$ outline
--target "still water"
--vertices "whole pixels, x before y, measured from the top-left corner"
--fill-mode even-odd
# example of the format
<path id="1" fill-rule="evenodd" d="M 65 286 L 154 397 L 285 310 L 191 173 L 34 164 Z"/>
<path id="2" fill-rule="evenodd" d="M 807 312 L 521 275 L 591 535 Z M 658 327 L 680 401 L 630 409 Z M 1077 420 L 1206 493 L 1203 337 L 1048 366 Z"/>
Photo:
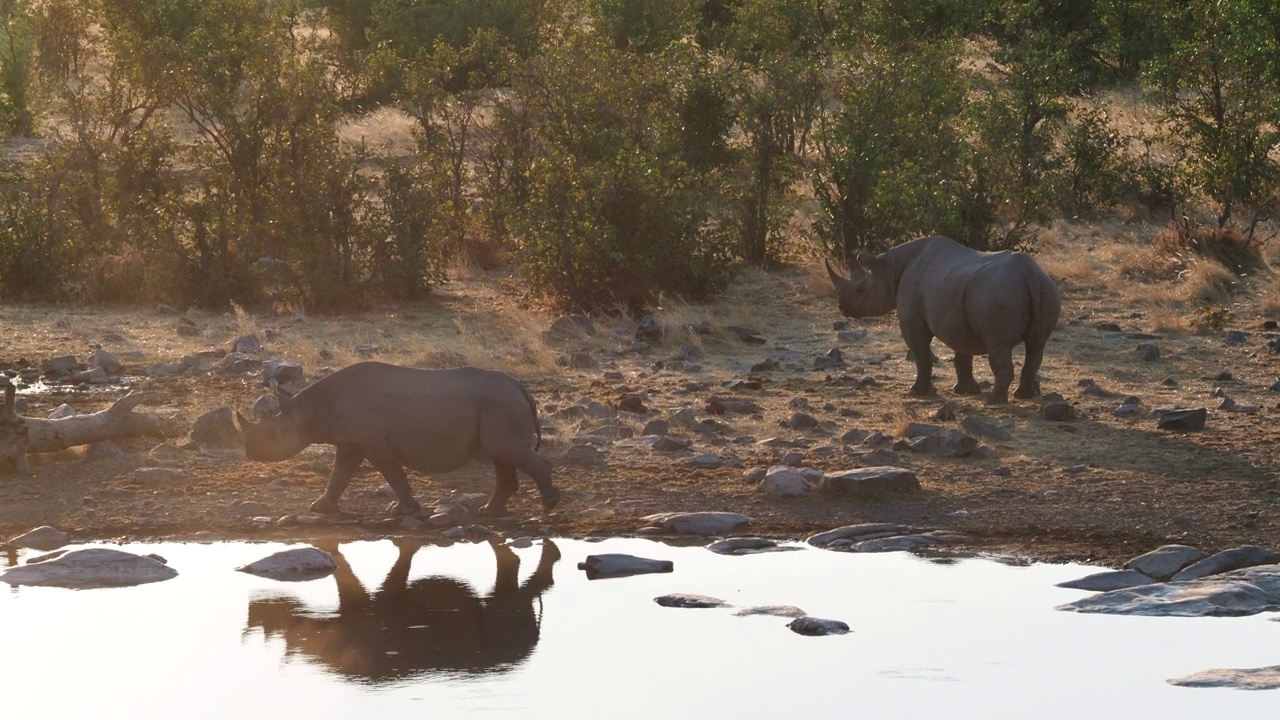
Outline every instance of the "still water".
<path id="1" fill-rule="evenodd" d="M 535 718 L 969 718 L 1274 717 L 1280 710 L 1280 692 L 1174 687 L 1166 680 L 1211 668 L 1280 665 L 1280 625 L 1267 617 L 1187 619 L 1084 615 L 1053 610 L 1085 593 L 1053 587 L 1097 569 L 1076 565 L 1018 565 L 987 559 L 927 559 L 904 553 L 848 554 L 813 549 L 735 557 L 641 540 L 621 539 L 595 543 L 565 539 L 515 550 L 487 543 L 416 547 L 386 540 L 342 543 L 339 573 L 319 580 L 287 583 L 234 572 L 234 568 L 295 545 L 261 543 L 128 545 L 122 550 L 163 555 L 180 574 L 172 580 L 129 588 L 82 590 L 0 586 L 0 711 L 6 718 L 273 718 L 510 717 Z M 679 609 L 658 606 L 652 598 L 674 592 L 713 595 L 738 606 L 795 604 L 814 616 L 846 621 L 853 631 L 844 636 L 804 637 L 787 630 L 785 617 L 734 616 L 735 608 Z M 674 561 L 674 573 L 588 581 L 576 565 L 590 553 L 625 553 Z"/>

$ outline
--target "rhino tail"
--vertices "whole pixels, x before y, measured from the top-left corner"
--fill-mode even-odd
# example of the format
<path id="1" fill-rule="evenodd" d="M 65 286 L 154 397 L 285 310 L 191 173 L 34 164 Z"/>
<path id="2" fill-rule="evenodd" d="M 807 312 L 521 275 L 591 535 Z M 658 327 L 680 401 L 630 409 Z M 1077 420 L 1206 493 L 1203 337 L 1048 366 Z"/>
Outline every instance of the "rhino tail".
<path id="1" fill-rule="evenodd" d="M 520 389 L 529 405 L 535 428 L 536 439 L 534 449 L 537 450 L 540 448 L 541 438 L 541 426 L 538 418 L 537 405 L 535 400 L 523 383 L 520 383 Z"/>

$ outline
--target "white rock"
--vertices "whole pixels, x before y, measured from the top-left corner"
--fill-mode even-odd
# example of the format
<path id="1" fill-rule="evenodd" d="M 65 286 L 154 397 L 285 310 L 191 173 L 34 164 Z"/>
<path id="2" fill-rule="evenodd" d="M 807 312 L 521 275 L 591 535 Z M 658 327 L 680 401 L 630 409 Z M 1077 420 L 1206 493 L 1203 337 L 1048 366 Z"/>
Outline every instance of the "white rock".
<path id="1" fill-rule="evenodd" d="M 15 585 L 49 586 L 81 589 L 130 586 L 166 580 L 178 575 L 177 571 L 167 566 L 162 560 L 152 556 L 144 556 L 109 548 L 86 548 L 68 551 L 60 551 L 28 560 L 25 565 L 9 568 L 0 573 L 0 581 Z"/>
<path id="2" fill-rule="evenodd" d="M 665 607 L 686 608 L 711 608 L 724 607 L 729 604 L 721 599 L 710 596 L 686 593 L 673 593 L 654 598 L 655 603 Z"/>
<path id="3" fill-rule="evenodd" d="M 1205 671 L 1169 680 L 1172 685 L 1187 687 L 1225 687 L 1249 690 L 1263 690 L 1280 689 L 1280 665 L 1248 669 L 1217 669 Z"/>
<path id="4" fill-rule="evenodd" d="M 71 542 L 68 534 L 50 526 L 41 526 L 21 535 L 12 538 L 8 541 L 11 545 L 45 551 L 54 550 Z"/>
<path id="5" fill-rule="evenodd" d="M 237 571 L 283 581 L 301 581 L 317 579 L 328 576 L 336 570 L 337 564 L 329 553 L 314 547 L 296 548 L 278 552 L 249 564 L 236 568 Z"/>
<path id="6" fill-rule="evenodd" d="M 752 521 L 750 517 L 736 513 L 707 511 L 705 512 L 673 513 L 662 513 L 646 516 L 642 519 L 651 525 L 674 531 L 681 534 L 718 535 L 730 532 Z"/>
<path id="7" fill-rule="evenodd" d="M 1167 580 L 1186 567 L 1206 557 L 1204 552 L 1196 548 L 1185 545 L 1173 544 L 1163 546 L 1132 559 L 1125 565 L 1126 569 L 1133 570 L 1159 581 Z"/>
<path id="8" fill-rule="evenodd" d="M 799 471 L 789 466 L 774 466 L 768 470 L 763 480 L 756 486 L 759 491 L 774 495 L 787 496 L 795 496 L 805 494 L 809 489 L 809 483 Z"/>
<path id="9" fill-rule="evenodd" d="M 804 617 L 808 614 L 798 607 L 786 605 L 766 605 L 762 606 L 752 606 L 743 608 L 734 613 L 737 616 L 754 616 L 759 615 L 796 618 Z"/>

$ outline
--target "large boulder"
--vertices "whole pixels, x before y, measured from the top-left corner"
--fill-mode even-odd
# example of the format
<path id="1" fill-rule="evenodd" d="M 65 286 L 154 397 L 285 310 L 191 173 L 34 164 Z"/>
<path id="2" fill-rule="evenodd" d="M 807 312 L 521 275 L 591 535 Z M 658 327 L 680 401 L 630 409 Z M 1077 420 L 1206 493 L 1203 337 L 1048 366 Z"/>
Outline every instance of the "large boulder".
<path id="1" fill-rule="evenodd" d="M 868 499 L 886 495 L 913 494 L 921 491 L 920 483 L 915 473 L 907 469 L 894 466 L 874 466 L 865 468 L 825 473 L 821 483 L 821 489 L 826 492 L 837 492 L 863 499 Z"/>
<path id="2" fill-rule="evenodd" d="M 59 551 L 31 559 L 24 565 L 8 568 L 0 573 L 0 581 L 15 585 L 47 586 L 82 589 L 131 586 L 167 580 L 178 575 L 177 571 L 167 566 L 163 560 L 153 555 L 144 556 L 110 548 L 85 548 L 68 551 Z"/>
<path id="3" fill-rule="evenodd" d="M 1168 544 L 1132 559 L 1125 564 L 1125 568 L 1141 573 L 1157 581 L 1167 581 L 1181 570 L 1194 563 L 1205 558 L 1205 552 L 1193 547 L 1179 544 Z"/>
<path id="4" fill-rule="evenodd" d="M 8 541 L 10 545 L 44 551 L 56 550 L 70 543 L 70 537 L 67 533 L 50 526 L 42 526 L 12 538 Z"/>
<path id="5" fill-rule="evenodd" d="M 1195 579 L 1152 584 L 1100 593 L 1062 605 L 1058 609 L 1079 612 L 1129 615 L 1194 617 L 1215 616 L 1242 616 L 1280 610 L 1280 565 L 1263 565 Z"/>
<path id="6" fill-rule="evenodd" d="M 337 569 L 337 564 L 330 553 L 314 547 L 295 548 L 274 553 L 259 560 L 236 568 L 240 572 L 282 581 L 304 581 L 317 579 L 329 576 Z"/>

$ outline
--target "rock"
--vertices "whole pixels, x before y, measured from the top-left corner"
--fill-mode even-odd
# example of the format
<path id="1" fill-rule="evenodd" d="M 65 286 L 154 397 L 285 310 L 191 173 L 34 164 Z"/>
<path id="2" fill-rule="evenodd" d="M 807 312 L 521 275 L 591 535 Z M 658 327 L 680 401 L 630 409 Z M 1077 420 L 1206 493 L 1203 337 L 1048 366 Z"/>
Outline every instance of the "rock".
<path id="1" fill-rule="evenodd" d="M 659 527 L 682 534 L 705 535 L 722 535 L 752 522 L 752 518 L 737 513 L 705 511 L 682 513 L 678 512 L 654 514 L 641 518 L 650 526 Z"/>
<path id="2" fill-rule="evenodd" d="M 976 415 L 966 415 L 964 420 L 960 420 L 960 424 L 967 430 L 979 436 L 997 441 L 1005 441 L 1012 438 L 1011 434 L 1005 429 L 994 423 L 990 420 L 980 418 Z"/>
<path id="3" fill-rule="evenodd" d="M 1051 402 L 1044 405 L 1041 410 L 1042 415 L 1046 420 L 1058 422 L 1075 420 L 1076 416 L 1076 411 L 1073 406 L 1065 402 L 1060 401 L 1058 402 Z"/>
<path id="4" fill-rule="evenodd" d="M 909 449 L 942 458 L 960 458 L 969 456 L 978 445 L 978 440 L 960 431 L 915 423 L 911 423 L 908 429 L 910 440 Z"/>
<path id="5" fill-rule="evenodd" d="M 810 430 L 817 427 L 819 423 L 816 418 L 809 414 L 804 412 L 794 412 L 787 422 L 787 427 L 790 429 L 800 431 Z"/>
<path id="6" fill-rule="evenodd" d="M 789 496 L 801 495 L 809 491 L 809 484 L 803 475 L 793 467 L 782 465 L 769 468 L 757 487 L 759 491 L 774 495 Z"/>
<path id="7" fill-rule="evenodd" d="M 578 564 L 578 569 L 585 571 L 588 579 L 621 577 L 649 573 L 668 573 L 673 571 L 673 562 L 666 560 L 656 560 L 618 553 L 606 553 L 608 554 L 588 555 L 584 561 Z"/>
<path id="8" fill-rule="evenodd" d="M 1136 348 L 1135 353 L 1139 360 L 1149 362 L 1158 360 L 1160 356 L 1160 351 L 1158 346 L 1153 343 L 1141 343 Z"/>
<path id="9" fill-rule="evenodd" d="M 724 538 L 708 545 L 707 549 L 718 554 L 731 555 L 744 555 L 793 549 L 779 546 L 777 541 L 768 538 L 750 537 Z"/>
<path id="10" fill-rule="evenodd" d="M 329 576 L 337 569 L 337 564 L 329 553 L 314 547 L 287 549 L 235 569 L 240 572 L 282 581 L 303 581 L 317 579 Z"/>
<path id="11" fill-rule="evenodd" d="M 661 418 L 651 420 L 646 423 L 641 431 L 641 435 L 667 435 L 670 429 L 670 421 Z"/>
<path id="12" fill-rule="evenodd" d="M 1226 369 L 1222 369 L 1212 378 L 1216 382 L 1225 382 L 1235 380 L 1232 372 Z"/>
<path id="13" fill-rule="evenodd" d="M 1227 345 L 1240 345 L 1245 343 L 1247 339 L 1247 333 L 1240 330 L 1231 330 L 1226 333 L 1224 340 Z"/>
<path id="14" fill-rule="evenodd" d="M 64 546 L 70 542 L 70 537 L 67 533 L 50 526 L 40 526 L 23 534 L 10 538 L 8 542 L 10 545 L 44 551 L 54 550 Z"/>
<path id="15" fill-rule="evenodd" d="M 145 374 L 150 377 L 171 377 L 181 374 L 186 368 L 180 363 L 162 363 L 152 365 L 146 368 Z"/>
<path id="16" fill-rule="evenodd" d="M 1211 556 L 1195 562 L 1176 573 L 1170 579 L 1175 582 L 1199 578 L 1250 567 L 1262 565 L 1268 565 L 1280 562 L 1280 553 L 1251 545 L 1246 545 L 1220 552 Z"/>
<path id="17" fill-rule="evenodd" d="M 933 419 L 940 422 L 949 422 L 955 419 L 955 407 L 950 401 L 946 401 L 933 413 Z"/>
<path id="18" fill-rule="evenodd" d="M 101 460 L 123 457 L 126 452 L 110 439 L 89 444 L 84 457 L 85 462 L 95 462 Z"/>
<path id="19" fill-rule="evenodd" d="M 766 340 L 755 329 L 743 326 L 733 325 L 727 325 L 724 329 L 735 337 L 741 342 L 748 344 L 765 344 Z"/>
<path id="20" fill-rule="evenodd" d="M 798 607 L 786 605 L 764 605 L 762 606 L 751 606 L 742 608 L 735 612 L 735 616 L 743 617 L 750 616 L 770 616 L 794 618 L 800 618 L 808 615 Z"/>
<path id="21" fill-rule="evenodd" d="M 200 334 L 201 331 L 199 327 L 191 323 L 182 323 L 177 326 L 176 329 L 177 334 L 184 337 L 193 337 Z"/>
<path id="22" fill-rule="evenodd" d="M 857 329 L 859 330 L 842 330 L 837 333 L 837 338 L 840 342 L 849 343 L 858 343 L 865 339 L 869 335 L 867 330 Z"/>
<path id="23" fill-rule="evenodd" d="M 697 468 L 706 469 L 715 469 L 720 467 L 724 464 L 720 457 L 714 453 L 704 453 L 694 456 L 685 461 L 687 465 Z"/>
<path id="24" fill-rule="evenodd" d="M 218 363 L 213 367 L 212 372 L 221 375 L 241 375 L 256 372 L 263 366 L 262 362 L 245 353 L 229 353 L 220 359 Z"/>
<path id="25" fill-rule="evenodd" d="M 804 616 L 795 619 L 786 626 L 797 634 L 809 636 L 820 636 L 845 634 L 850 631 L 848 624 L 841 621 L 817 618 L 810 616 Z"/>
<path id="26" fill-rule="evenodd" d="M 1280 689 L 1280 665 L 1248 669 L 1217 669 L 1204 671 L 1169 680 L 1172 685 L 1187 687 L 1225 687 L 1248 690 L 1265 690 Z"/>
<path id="27" fill-rule="evenodd" d="M 562 316 L 554 320 L 547 332 L 548 337 L 555 340 L 575 339 L 581 336 L 595 337 L 598 332 L 594 323 L 588 316 L 580 314 Z"/>
<path id="28" fill-rule="evenodd" d="M 115 355 L 103 349 L 99 349 L 90 355 L 89 361 L 90 365 L 96 367 L 100 368 L 109 375 L 118 375 L 123 369 L 123 365 Z"/>
<path id="29" fill-rule="evenodd" d="M 179 469 L 168 467 L 141 467 L 134 470 L 134 481 L 140 484 L 146 484 L 148 485 L 172 482 L 180 479 L 181 475 Z"/>
<path id="30" fill-rule="evenodd" d="M 1280 565 L 1261 565 L 1206 577 L 1152 584 L 1100 593 L 1062 605 L 1057 609 L 1077 612 L 1151 616 L 1202 617 L 1211 616 L 1242 616 L 1280 610 Z"/>
<path id="31" fill-rule="evenodd" d="M 264 362 L 262 366 L 262 375 L 264 382 L 269 385 L 273 382 L 280 384 L 301 383 L 304 378 L 303 366 L 297 362 L 272 359 Z"/>
<path id="32" fill-rule="evenodd" d="M 849 552 L 870 553 L 911 551 L 935 546 L 944 539 L 943 536 L 933 536 L 925 534 L 908 534 L 880 538 L 868 539 L 852 543 L 845 546 L 831 547 L 827 549 L 838 549 Z M 958 539 L 962 536 L 953 536 Z"/>
<path id="33" fill-rule="evenodd" d="M 1079 579 L 1057 583 L 1057 587 L 1102 592 L 1134 587 L 1154 583 L 1154 579 L 1140 572 L 1133 570 L 1122 570 L 1118 571 L 1108 571 L 1091 574 Z"/>
<path id="34" fill-rule="evenodd" d="M 841 492 L 859 499 L 865 499 L 887 494 L 910 494 L 920 492 L 921 486 L 915 473 L 904 468 L 893 466 L 874 466 L 865 468 L 826 473 L 821 483 L 821 489 L 826 492 Z"/>
<path id="35" fill-rule="evenodd" d="M 728 603 L 718 598 L 703 595 L 682 593 L 673 593 L 654 598 L 654 602 L 664 607 L 687 608 L 708 608 L 727 607 Z"/>
<path id="36" fill-rule="evenodd" d="M 657 452 L 671 453 L 674 452 L 681 452 L 689 449 L 692 444 L 692 440 L 670 436 L 660 436 L 652 445 L 652 449 Z"/>
<path id="37" fill-rule="evenodd" d="M 72 374 L 72 380 L 79 383 L 102 384 L 112 381 L 106 370 L 100 367 L 93 367 L 88 370 L 82 371 L 77 371 Z"/>
<path id="38" fill-rule="evenodd" d="M 132 586 L 167 580 L 179 574 L 155 556 L 143 556 L 109 548 L 87 548 L 67 551 L 58 550 L 51 554 L 29 559 L 25 565 L 8 568 L 0 573 L 0 580 L 11 585 L 47 586 L 82 589 Z"/>
<path id="39" fill-rule="evenodd" d="M 595 369 L 599 367 L 599 363 L 591 353 L 586 351 L 575 351 L 560 361 L 560 365 L 573 369 Z"/>
<path id="40" fill-rule="evenodd" d="M 363 357 L 373 357 L 381 352 L 381 347 L 378 343 L 368 342 L 360 343 L 353 346 L 353 350 L 359 355 Z"/>
<path id="41" fill-rule="evenodd" d="M 76 410 L 69 404 L 63 403 L 48 414 L 48 419 L 57 419 L 74 416 L 78 414 Z"/>
<path id="42" fill-rule="evenodd" d="M 199 417 L 194 424 L 190 434 L 191 441 L 204 448 L 226 448 L 237 447 L 243 444 L 240 432 L 234 421 L 234 411 L 229 407 L 220 407 Z"/>
<path id="43" fill-rule="evenodd" d="M 1167 581 L 1182 569 L 1206 557 L 1203 551 L 1186 545 L 1170 544 L 1158 548 L 1128 561 L 1124 567 L 1141 573 L 1158 581 Z"/>
<path id="44" fill-rule="evenodd" d="M 1157 427 L 1162 430 L 1177 431 L 1193 431 L 1202 430 L 1205 426 L 1207 418 L 1207 408 L 1188 409 L 1176 408 L 1161 412 L 1157 422 Z"/>
<path id="45" fill-rule="evenodd" d="M 276 415 L 280 413 L 279 399 L 273 394 L 263 394 L 258 397 L 250 407 L 250 415 L 255 419 L 260 419 L 267 416 Z"/>
<path id="46" fill-rule="evenodd" d="M 74 371 L 82 369 L 79 361 L 73 356 L 61 356 L 46 360 L 40 364 L 40 372 L 47 376 L 58 376 L 67 375 Z"/>
<path id="47" fill-rule="evenodd" d="M 665 338 L 666 330 L 664 323 L 654 315 L 647 315 L 643 317 L 635 331 L 634 336 L 634 340 L 652 343 L 660 343 Z"/>
<path id="48" fill-rule="evenodd" d="M 826 548 L 838 542 L 864 541 L 871 539 L 904 535 L 912 532 L 912 527 L 891 523 L 864 523 L 845 526 L 813 535 L 806 539 L 806 543 L 815 547 Z"/>
<path id="49" fill-rule="evenodd" d="M 228 343 L 227 348 L 228 353 L 251 355 L 262 351 L 262 345 L 256 335 L 250 334 L 236 337 Z"/>

